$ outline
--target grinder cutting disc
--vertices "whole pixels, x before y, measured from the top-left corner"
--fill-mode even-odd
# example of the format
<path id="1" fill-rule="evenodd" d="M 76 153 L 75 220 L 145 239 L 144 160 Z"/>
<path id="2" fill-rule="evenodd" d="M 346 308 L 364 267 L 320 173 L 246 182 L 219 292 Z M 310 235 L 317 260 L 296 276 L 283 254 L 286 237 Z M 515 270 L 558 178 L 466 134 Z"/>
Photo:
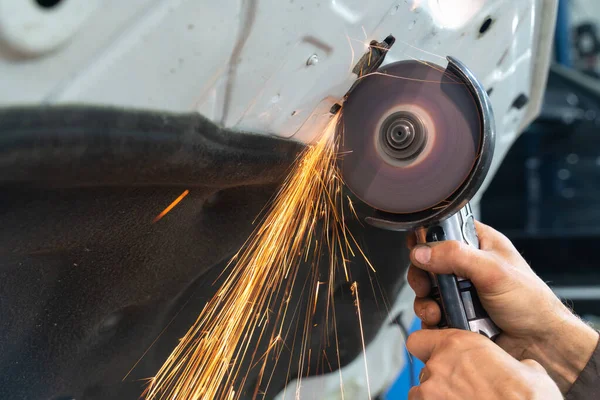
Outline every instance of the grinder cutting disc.
<path id="1" fill-rule="evenodd" d="M 475 100 L 466 85 L 456 76 L 445 71 L 442 67 L 417 61 L 402 61 L 385 66 L 378 73 L 366 76 L 351 92 L 343 107 L 340 128 L 342 136 L 342 171 L 345 182 L 352 192 L 372 207 L 385 212 L 401 214 L 422 211 L 439 205 L 461 186 L 468 176 L 477 158 L 483 134 L 479 112 Z"/>

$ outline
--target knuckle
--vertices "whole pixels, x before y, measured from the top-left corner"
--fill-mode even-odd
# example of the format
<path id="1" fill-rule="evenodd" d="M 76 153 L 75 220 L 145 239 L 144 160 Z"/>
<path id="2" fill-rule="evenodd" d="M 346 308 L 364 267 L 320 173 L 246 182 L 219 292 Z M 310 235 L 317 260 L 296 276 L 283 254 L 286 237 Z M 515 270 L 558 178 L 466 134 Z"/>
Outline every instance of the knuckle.
<path id="1" fill-rule="evenodd" d="M 513 245 L 509 238 L 502 233 L 498 231 L 495 231 L 496 238 L 495 238 L 497 242 L 502 248 L 506 249 L 515 250 Z"/>
<path id="2" fill-rule="evenodd" d="M 441 316 L 441 311 L 438 304 L 433 301 L 430 301 L 424 308 L 425 319 L 431 324 L 436 324 L 440 322 Z"/>
<path id="3" fill-rule="evenodd" d="M 492 250 L 495 248 L 504 248 L 513 247 L 511 241 L 502 233 L 498 231 L 490 226 L 483 223 L 479 221 L 476 222 L 476 227 L 480 240 L 480 245 L 482 250 Z"/>
<path id="4" fill-rule="evenodd" d="M 415 274 L 414 267 L 411 265 L 408 270 L 407 277 L 407 282 L 414 290 L 417 282 L 417 278 Z"/>
<path id="5" fill-rule="evenodd" d="M 468 245 L 462 242 L 458 241 L 449 241 L 448 244 L 448 248 L 447 252 L 449 257 L 452 259 L 456 259 L 460 257 L 464 257 L 465 255 L 468 251 L 469 250 Z"/>
<path id="6" fill-rule="evenodd" d="M 417 277 L 416 272 L 414 265 L 411 263 L 408 268 L 407 276 L 407 280 L 409 284 L 413 284 L 412 283 L 416 278 Z"/>
<path id="7" fill-rule="evenodd" d="M 523 379 L 519 379 L 511 376 L 501 389 L 503 398 L 508 400 L 512 400 L 531 399 L 539 398 L 539 394 L 538 388 L 533 385 L 525 383 Z"/>
<path id="8" fill-rule="evenodd" d="M 461 348 L 462 346 L 462 341 L 460 337 L 460 335 L 453 335 L 449 337 L 448 337 L 445 344 L 448 348 L 452 349 Z"/>
<path id="9" fill-rule="evenodd" d="M 423 308 L 422 301 L 421 303 L 418 299 L 418 297 L 414 302 L 413 306 L 415 315 L 422 321 L 424 321 L 426 318 L 424 307 Z"/>
<path id="10" fill-rule="evenodd" d="M 525 365 L 532 370 L 536 372 L 541 372 L 546 373 L 546 371 L 543 366 L 536 361 L 532 359 L 525 359 L 520 362 Z"/>
<path id="11" fill-rule="evenodd" d="M 420 385 L 420 392 L 423 399 L 437 399 L 441 398 L 440 395 L 440 385 L 436 382 L 430 379 Z"/>
<path id="12" fill-rule="evenodd" d="M 408 400 L 416 400 L 423 399 L 422 390 L 420 386 L 415 386 L 411 388 L 408 393 Z"/>
<path id="13" fill-rule="evenodd" d="M 426 363 L 425 369 L 426 367 L 430 375 L 434 374 L 435 373 L 439 373 L 448 365 L 438 358 L 438 357 L 434 356 Z"/>
<path id="14" fill-rule="evenodd" d="M 446 261 L 451 261 L 462 256 L 465 250 L 465 245 L 458 241 L 453 240 L 449 240 L 432 247 L 432 254 L 430 264 L 440 263 Z"/>
<path id="15" fill-rule="evenodd" d="M 420 338 L 419 330 L 415 332 L 411 333 L 408 337 L 405 344 L 408 350 L 412 352 L 411 350 L 414 350 L 416 346 L 419 341 L 419 336 Z"/>
<path id="16" fill-rule="evenodd" d="M 426 276 L 420 271 L 415 267 L 412 264 L 409 268 L 407 276 L 407 281 L 417 296 L 422 297 L 426 295 L 429 290 L 429 283 Z"/>
<path id="17" fill-rule="evenodd" d="M 421 308 L 422 308 L 420 304 L 419 299 L 418 297 L 415 297 L 415 299 L 413 303 L 413 308 L 414 312 L 417 317 L 420 317 Z"/>
<path id="18" fill-rule="evenodd" d="M 492 287 L 496 287 L 500 284 L 506 283 L 510 278 L 513 272 L 513 266 L 502 259 L 498 259 L 498 257 L 494 257 L 490 260 L 489 267 L 487 273 L 487 280 L 486 284 Z"/>
<path id="19" fill-rule="evenodd" d="M 466 338 L 465 337 L 465 332 L 457 331 L 455 332 L 451 332 L 453 333 L 447 335 L 445 339 L 445 345 L 451 348 L 462 347 L 463 344 Z"/>
<path id="20" fill-rule="evenodd" d="M 413 351 L 413 346 L 414 340 L 412 336 L 414 335 L 412 334 L 410 334 L 407 338 L 405 344 L 406 347 L 409 352 L 412 353 Z"/>
<path id="21" fill-rule="evenodd" d="M 466 361 L 465 357 L 469 352 L 468 350 L 477 349 L 488 345 L 489 340 L 482 335 L 468 331 L 456 330 L 452 330 L 444 339 L 442 343 L 443 348 L 458 362 Z"/>

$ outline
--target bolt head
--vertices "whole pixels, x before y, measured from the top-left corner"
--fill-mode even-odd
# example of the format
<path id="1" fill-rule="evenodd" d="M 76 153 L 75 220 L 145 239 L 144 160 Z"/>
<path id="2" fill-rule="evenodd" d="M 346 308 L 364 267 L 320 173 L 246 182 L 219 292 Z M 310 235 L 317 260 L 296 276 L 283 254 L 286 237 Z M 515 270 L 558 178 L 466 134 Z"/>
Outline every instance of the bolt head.
<path id="1" fill-rule="evenodd" d="M 315 65 L 319 62 L 318 56 L 316 54 L 312 54 L 308 59 L 306 63 L 308 66 Z"/>

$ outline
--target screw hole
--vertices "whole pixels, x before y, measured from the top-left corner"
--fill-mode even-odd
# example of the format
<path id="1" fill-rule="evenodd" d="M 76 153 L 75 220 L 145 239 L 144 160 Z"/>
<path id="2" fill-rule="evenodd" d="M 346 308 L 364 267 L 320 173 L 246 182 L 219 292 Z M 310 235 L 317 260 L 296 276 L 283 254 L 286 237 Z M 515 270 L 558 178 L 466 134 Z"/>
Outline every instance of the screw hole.
<path id="1" fill-rule="evenodd" d="M 482 35 L 487 32 L 492 24 L 493 20 L 489 17 L 485 19 L 479 30 L 479 34 Z"/>
<path id="2" fill-rule="evenodd" d="M 56 6 L 63 1 L 61 0 L 35 0 L 38 5 L 43 8 L 48 9 L 52 8 Z"/>
<path id="3" fill-rule="evenodd" d="M 520 93 L 514 100 L 510 108 L 514 108 L 518 110 L 522 109 L 528 102 L 529 100 L 528 96 L 523 93 Z"/>

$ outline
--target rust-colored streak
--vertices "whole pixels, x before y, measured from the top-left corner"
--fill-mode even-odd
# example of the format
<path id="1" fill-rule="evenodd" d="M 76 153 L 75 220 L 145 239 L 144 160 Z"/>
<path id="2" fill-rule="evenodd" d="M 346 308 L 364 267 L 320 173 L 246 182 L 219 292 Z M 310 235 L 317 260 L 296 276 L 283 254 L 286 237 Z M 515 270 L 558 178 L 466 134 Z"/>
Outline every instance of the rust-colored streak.
<path id="1" fill-rule="evenodd" d="M 168 206 L 159 214 L 154 218 L 153 223 L 157 222 L 161 219 L 167 214 L 176 206 L 189 194 L 189 190 L 186 189 L 182 194 L 178 197 Z"/>

